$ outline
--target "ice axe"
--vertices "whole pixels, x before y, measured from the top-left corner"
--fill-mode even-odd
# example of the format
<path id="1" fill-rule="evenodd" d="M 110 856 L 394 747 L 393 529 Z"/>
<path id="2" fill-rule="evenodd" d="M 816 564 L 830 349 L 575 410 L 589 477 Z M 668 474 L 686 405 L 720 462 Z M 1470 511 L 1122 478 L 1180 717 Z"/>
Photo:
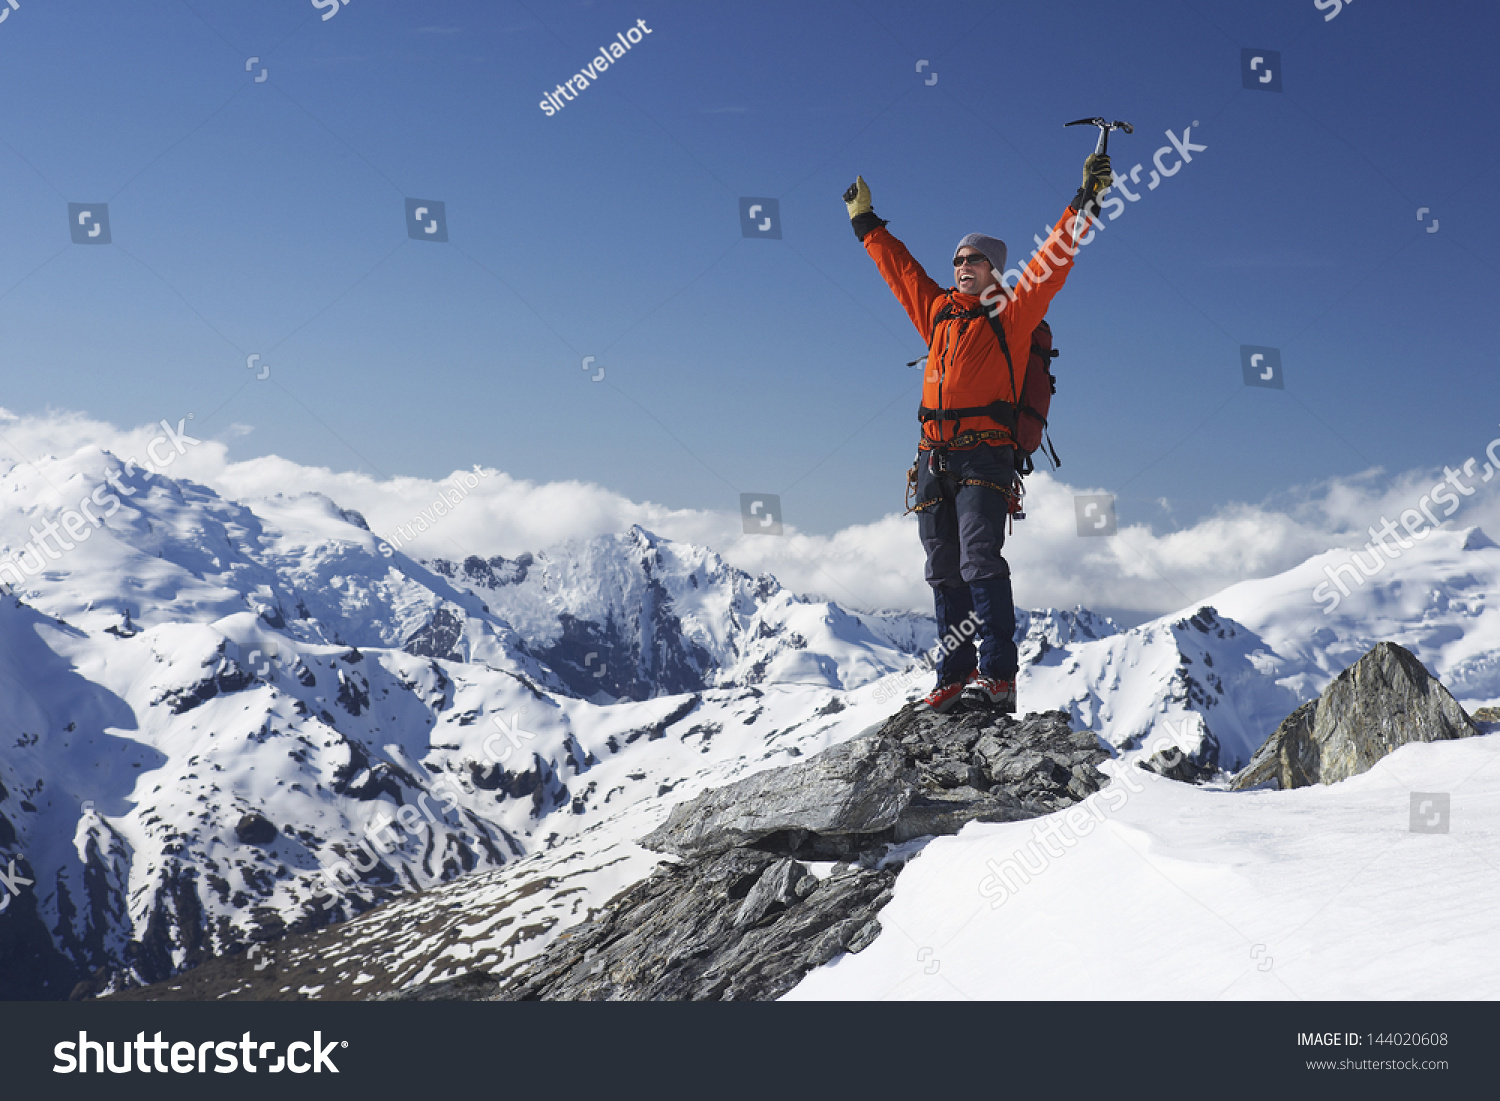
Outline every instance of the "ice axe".
<path id="1" fill-rule="evenodd" d="M 1096 149 L 1096 154 L 1107 154 L 1108 137 L 1111 130 L 1119 129 L 1128 134 L 1133 134 L 1133 126 L 1126 122 L 1118 120 L 1110 122 L 1101 117 L 1095 117 L 1076 120 L 1066 123 L 1064 127 L 1087 124 L 1099 126 L 1101 133 Z"/>

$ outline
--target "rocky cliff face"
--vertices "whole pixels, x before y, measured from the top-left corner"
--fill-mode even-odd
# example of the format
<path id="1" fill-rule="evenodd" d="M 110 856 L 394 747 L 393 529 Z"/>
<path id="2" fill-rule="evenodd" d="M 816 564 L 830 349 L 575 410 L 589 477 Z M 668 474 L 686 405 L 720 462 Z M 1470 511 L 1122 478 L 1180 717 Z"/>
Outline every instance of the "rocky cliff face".
<path id="1" fill-rule="evenodd" d="M 1050 712 L 1019 721 L 983 712 L 944 718 L 908 705 L 876 731 L 833 747 L 802 765 L 759 773 L 675 807 L 666 823 L 640 842 L 647 848 L 686 858 L 709 856 L 743 845 L 810 860 L 853 859 L 881 846 L 956 831 L 969 821 L 1011 821 L 1038 816 L 1087 796 L 1099 787 L 1097 764 L 1109 756 L 1092 732 L 1073 733 L 1063 712 Z"/>
<path id="2" fill-rule="evenodd" d="M 1444 740 L 1481 734 L 1478 727 L 1442 684 L 1430 675 L 1414 655 L 1395 643 L 1382 642 L 1338 676 L 1317 700 L 1306 703 L 1291 713 L 1256 753 L 1247 767 L 1230 784 L 1234 791 L 1266 786 L 1287 789 L 1333 783 L 1367 771 L 1375 762 L 1403 744 Z"/>
<path id="3" fill-rule="evenodd" d="M 858 952 L 879 934 L 878 912 L 890 899 L 897 869 L 932 836 L 955 833 L 970 821 L 1018 821 L 1069 806 L 1101 788 L 1100 764 L 1109 756 L 1093 733 L 1072 731 L 1063 712 L 1052 712 L 1019 720 L 983 712 L 944 718 L 909 705 L 878 728 L 795 765 L 763 771 L 680 804 L 641 845 L 682 859 L 618 895 L 594 918 L 566 934 L 508 982 L 477 974 L 405 995 L 425 1001 L 446 998 L 608 1000 L 674 999 L 765 1000 L 781 997 L 809 971 L 845 952 Z"/>
<path id="4" fill-rule="evenodd" d="M 751 848 L 733 848 L 714 856 L 667 867 L 616 898 L 600 918 L 566 934 L 515 983 L 505 986 L 478 975 L 413 994 L 416 1001 L 455 998 L 499 1000 L 774 1000 L 791 989 L 807 972 L 844 952 L 858 952 L 881 931 L 875 915 L 889 900 L 897 873 L 888 869 L 842 865 L 821 878 L 802 863 Z"/>

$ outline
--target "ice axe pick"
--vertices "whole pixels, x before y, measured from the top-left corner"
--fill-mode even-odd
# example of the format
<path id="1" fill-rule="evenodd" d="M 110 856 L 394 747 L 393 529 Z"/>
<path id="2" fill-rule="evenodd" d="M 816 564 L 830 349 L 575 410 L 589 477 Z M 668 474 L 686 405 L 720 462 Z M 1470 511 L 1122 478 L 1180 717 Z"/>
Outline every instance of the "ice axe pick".
<path id="1" fill-rule="evenodd" d="M 1109 134 L 1111 130 L 1119 129 L 1128 134 L 1133 133 L 1133 126 L 1129 123 L 1118 120 L 1110 122 L 1101 117 L 1095 117 L 1076 120 L 1066 123 L 1064 127 L 1087 124 L 1098 126 L 1101 131 L 1100 137 L 1096 148 L 1096 154 L 1106 154 Z"/>

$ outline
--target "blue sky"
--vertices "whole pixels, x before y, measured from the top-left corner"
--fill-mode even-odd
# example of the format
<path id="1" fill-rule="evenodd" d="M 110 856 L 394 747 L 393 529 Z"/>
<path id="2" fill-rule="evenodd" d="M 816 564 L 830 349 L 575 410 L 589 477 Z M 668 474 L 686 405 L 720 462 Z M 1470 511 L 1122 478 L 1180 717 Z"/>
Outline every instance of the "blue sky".
<path id="1" fill-rule="evenodd" d="M 328 21 L 306 0 L 153 0 L 149 4 L 26 0 L 0 26 L 0 351 L 6 408 L 22 414 L 71 409 L 124 426 L 193 414 L 197 432 L 229 438 L 235 459 L 275 453 L 303 464 L 432 478 L 476 463 L 536 481 L 576 479 L 671 508 L 737 510 L 740 492 L 780 493 L 786 522 L 822 534 L 897 511 L 916 435 L 920 341 L 849 230 L 839 193 L 861 172 L 890 227 L 945 285 L 955 240 L 976 229 L 1008 239 L 1015 257 L 1067 204 L 1096 132 L 1061 124 L 1094 113 L 1133 121 L 1137 132 L 1111 140 L 1116 169 L 1130 170 L 1190 124 L 1204 152 L 1125 210 L 1087 250 L 1049 314 L 1061 356 L 1053 433 L 1069 483 L 1117 493 L 1120 520 L 1170 532 L 1235 501 L 1263 502 L 1318 480 L 1460 462 L 1493 437 L 1500 410 L 1494 347 L 1500 252 L 1489 200 L 1500 164 L 1492 117 L 1500 86 L 1491 58 L 1500 18 L 1492 5 L 1346 3 L 1331 21 L 1310 0 L 1150 3 L 514 3 L 507 0 L 351 0 Z M 553 118 L 537 102 L 640 18 L 653 32 Z M 1286 389 L 1248 388 L 1241 377 L 1240 345 L 1280 348 Z M 112 245 L 70 244 L 67 203 L 108 203 Z M 407 239 L 406 198 L 445 203 L 448 243 Z M 1280 51 L 1282 92 L 1242 88 L 1241 49 Z M 740 196 L 778 199 L 782 239 L 742 237 Z"/>

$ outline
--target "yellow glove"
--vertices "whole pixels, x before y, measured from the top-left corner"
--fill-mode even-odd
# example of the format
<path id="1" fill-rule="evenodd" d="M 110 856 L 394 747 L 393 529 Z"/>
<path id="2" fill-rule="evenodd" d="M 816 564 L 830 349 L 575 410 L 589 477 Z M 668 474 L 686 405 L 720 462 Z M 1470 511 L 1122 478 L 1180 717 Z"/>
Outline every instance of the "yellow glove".
<path id="1" fill-rule="evenodd" d="M 851 220 L 861 214 L 872 212 L 871 193 L 862 176 L 858 176 L 856 182 L 847 189 L 843 196 Z"/>
<path id="2" fill-rule="evenodd" d="M 1112 185 L 1114 179 L 1107 154 L 1094 153 L 1089 155 L 1084 165 L 1083 188 L 1089 190 L 1091 196 L 1097 195 Z"/>

